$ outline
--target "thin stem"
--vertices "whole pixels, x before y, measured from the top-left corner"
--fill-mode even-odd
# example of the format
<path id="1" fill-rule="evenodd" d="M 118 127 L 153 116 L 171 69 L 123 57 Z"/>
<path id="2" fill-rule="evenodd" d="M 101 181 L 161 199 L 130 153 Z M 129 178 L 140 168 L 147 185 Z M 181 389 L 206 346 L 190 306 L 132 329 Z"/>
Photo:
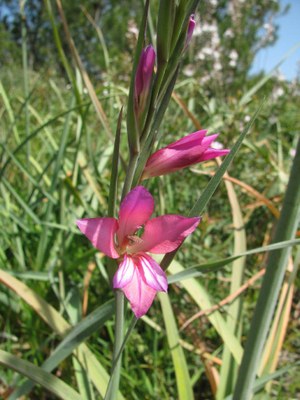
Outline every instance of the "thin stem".
<path id="1" fill-rule="evenodd" d="M 19 2 L 21 18 L 21 24 L 22 46 L 22 52 L 23 74 L 24 91 L 25 99 L 25 113 L 26 125 L 25 123 L 26 129 L 26 137 L 28 137 L 30 132 L 30 128 L 29 123 L 30 123 L 29 114 L 28 104 L 29 100 L 29 96 L 28 73 L 28 67 L 27 44 L 27 36 L 26 17 L 24 8 L 26 0 L 20 0 Z M 27 167 L 29 167 L 30 149 L 30 143 L 28 140 L 26 147 Z"/>
<path id="2" fill-rule="evenodd" d="M 124 184 L 123 189 L 122 195 L 122 199 L 124 199 L 124 198 L 131 189 L 132 187 L 133 180 L 135 173 L 137 164 L 139 157 L 139 153 L 135 153 L 137 154 L 133 154 L 130 158 L 129 166 L 128 167 Z"/>
<path id="3" fill-rule="evenodd" d="M 119 155 L 120 145 L 121 127 L 123 111 L 123 107 L 122 107 L 119 114 L 116 133 L 114 147 L 112 165 L 112 170 L 110 182 L 110 186 L 108 204 L 108 217 L 115 217 L 116 197 L 117 193 L 118 175 L 119 161 L 120 153 Z"/>
<path id="4" fill-rule="evenodd" d="M 126 345 L 131 334 L 138 320 L 136 317 L 133 317 L 131 321 L 128 329 L 125 336 L 121 347 L 118 354 L 117 355 L 114 363 L 112 367 L 112 373 L 114 372 L 116 365 L 118 362 Z"/>
<path id="5" fill-rule="evenodd" d="M 118 290 L 115 293 L 115 336 L 113 358 L 113 363 L 112 372 L 105 397 L 105 400 L 114 400 L 117 398 L 117 394 L 119 386 L 121 367 L 122 354 L 121 353 L 123 341 L 124 331 L 124 295 L 122 291 Z"/>

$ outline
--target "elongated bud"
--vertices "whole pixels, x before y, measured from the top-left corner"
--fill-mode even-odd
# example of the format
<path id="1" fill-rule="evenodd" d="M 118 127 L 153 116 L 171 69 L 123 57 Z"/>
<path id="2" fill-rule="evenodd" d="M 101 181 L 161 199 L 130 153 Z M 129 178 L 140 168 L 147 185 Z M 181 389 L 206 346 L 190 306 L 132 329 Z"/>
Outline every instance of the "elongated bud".
<path id="1" fill-rule="evenodd" d="M 149 157 L 143 173 L 142 180 L 157 176 L 163 175 L 174 172 L 198 163 L 228 154 L 230 150 L 228 149 L 222 149 L 222 150 L 213 148 L 213 143 L 217 138 L 219 134 L 214 134 L 206 137 L 207 130 L 200 130 L 184 137 L 157 151 Z"/>
<path id="2" fill-rule="evenodd" d="M 139 62 L 136 72 L 135 81 L 134 98 L 135 110 L 136 116 L 140 116 L 145 109 L 147 102 L 151 85 L 156 55 L 155 51 L 152 45 L 149 45 L 142 51 Z"/>
<path id="3" fill-rule="evenodd" d="M 185 46 L 186 47 L 188 46 L 191 40 L 196 23 L 194 18 L 194 14 L 193 13 L 190 17 L 189 23 L 188 26 L 186 41 Z"/>

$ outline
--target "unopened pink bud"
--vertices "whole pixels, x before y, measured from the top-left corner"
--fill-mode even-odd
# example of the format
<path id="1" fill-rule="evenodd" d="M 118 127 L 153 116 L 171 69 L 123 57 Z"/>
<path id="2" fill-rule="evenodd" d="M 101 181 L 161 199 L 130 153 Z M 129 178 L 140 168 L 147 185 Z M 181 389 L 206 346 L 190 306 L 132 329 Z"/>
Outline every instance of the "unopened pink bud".
<path id="1" fill-rule="evenodd" d="M 196 23 L 194 18 L 194 14 L 193 13 L 190 17 L 187 33 L 186 41 L 185 46 L 186 47 L 188 46 L 191 40 L 194 30 Z"/>
<path id="2" fill-rule="evenodd" d="M 165 147 L 159 150 L 150 156 L 146 164 L 142 177 L 142 179 L 168 174 L 201 162 L 225 155 L 229 153 L 228 149 L 213 149 L 213 143 L 219 135 L 215 134 L 206 137 L 207 130 L 201 130 L 188 135 Z"/>
<path id="3" fill-rule="evenodd" d="M 149 45 L 142 51 L 136 73 L 135 80 L 135 89 L 134 94 L 135 106 L 135 110 L 139 115 L 144 111 L 151 84 L 154 67 L 156 55 L 155 51 L 152 45 Z"/>

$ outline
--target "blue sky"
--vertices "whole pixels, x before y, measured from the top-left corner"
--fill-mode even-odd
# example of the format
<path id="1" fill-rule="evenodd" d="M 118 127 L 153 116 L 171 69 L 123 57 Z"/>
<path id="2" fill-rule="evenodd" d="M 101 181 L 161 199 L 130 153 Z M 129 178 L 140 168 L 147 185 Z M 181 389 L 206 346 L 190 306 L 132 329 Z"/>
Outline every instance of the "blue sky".
<path id="1" fill-rule="evenodd" d="M 300 45 L 300 0 L 280 0 L 280 3 L 284 6 L 288 4 L 291 5 L 290 9 L 286 15 L 276 18 L 276 22 L 279 26 L 278 39 L 274 46 L 261 50 L 257 55 L 253 63 L 252 72 L 257 72 L 262 70 L 269 72 L 282 58 L 290 49 L 298 43 Z M 280 70 L 285 77 L 290 80 L 294 78 L 300 70 L 300 46 L 281 66 Z"/>

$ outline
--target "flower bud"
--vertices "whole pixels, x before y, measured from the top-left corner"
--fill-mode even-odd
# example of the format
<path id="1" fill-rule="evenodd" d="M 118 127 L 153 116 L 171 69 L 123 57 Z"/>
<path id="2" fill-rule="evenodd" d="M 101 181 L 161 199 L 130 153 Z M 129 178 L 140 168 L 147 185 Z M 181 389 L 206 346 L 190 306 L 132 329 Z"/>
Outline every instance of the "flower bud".
<path id="1" fill-rule="evenodd" d="M 194 14 L 193 13 L 190 17 L 189 23 L 188 26 L 186 41 L 185 46 L 186 47 L 188 46 L 191 40 L 196 23 L 194 18 Z"/>
<path id="2" fill-rule="evenodd" d="M 147 101 L 151 85 L 156 55 L 155 50 L 151 44 L 144 49 L 142 51 L 139 62 L 137 67 L 135 79 L 134 98 L 135 113 L 138 118 L 144 111 L 147 103 Z"/>

